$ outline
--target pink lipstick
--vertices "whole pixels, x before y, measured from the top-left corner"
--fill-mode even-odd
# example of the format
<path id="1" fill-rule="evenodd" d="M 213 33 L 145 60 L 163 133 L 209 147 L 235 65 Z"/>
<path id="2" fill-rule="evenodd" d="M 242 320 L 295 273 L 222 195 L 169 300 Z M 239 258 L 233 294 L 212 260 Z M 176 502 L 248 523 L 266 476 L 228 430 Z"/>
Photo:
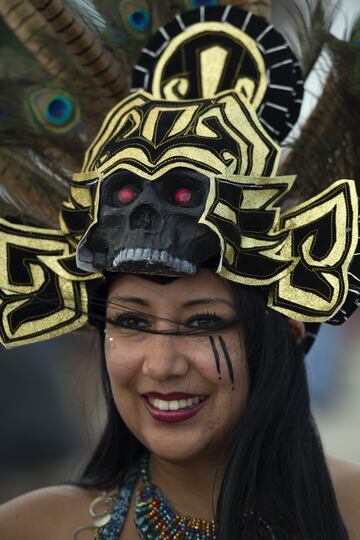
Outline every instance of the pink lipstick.
<path id="1" fill-rule="evenodd" d="M 192 406 L 187 406 L 174 410 L 161 410 L 153 405 L 149 400 L 159 399 L 163 401 L 184 400 L 194 397 L 199 397 L 192 394 L 181 393 L 161 394 L 154 392 L 150 392 L 141 396 L 144 400 L 144 404 L 147 410 L 153 418 L 161 422 L 170 423 L 185 421 L 193 416 L 205 405 L 207 398 L 203 399 L 198 403 Z"/>

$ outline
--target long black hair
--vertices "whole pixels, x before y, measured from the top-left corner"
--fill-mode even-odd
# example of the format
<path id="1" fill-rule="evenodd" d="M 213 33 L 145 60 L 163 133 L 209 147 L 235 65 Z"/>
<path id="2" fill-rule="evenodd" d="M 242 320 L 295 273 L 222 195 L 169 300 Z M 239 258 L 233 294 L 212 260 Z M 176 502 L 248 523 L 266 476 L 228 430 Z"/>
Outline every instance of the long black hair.
<path id="1" fill-rule="evenodd" d="M 301 345 L 297 345 L 290 331 L 287 318 L 271 310 L 267 310 L 263 296 L 252 287 L 232 285 L 240 322 L 244 331 L 250 388 L 247 404 L 228 444 L 228 458 L 220 493 L 216 506 L 217 540 L 255 540 L 259 538 L 259 522 L 266 531 L 266 525 L 270 523 L 275 539 L 290 538 L 283 531 L 293 531 L 291 538 L 305 540 L 350 540 L 346 528 L 340 515 L 318 432 L 311 414 L 303 351 Z M 118 412 L 112 394 L 102 346 L 102 378 L 107 410 L 107 422 L 99 443 L 79 482 L 83 486 L 106 489 L 119 485 L 130 468 L 136 465 L 145 448 L 127 427 Z M 103 344 L 103 325 L 99 324 Z"/>

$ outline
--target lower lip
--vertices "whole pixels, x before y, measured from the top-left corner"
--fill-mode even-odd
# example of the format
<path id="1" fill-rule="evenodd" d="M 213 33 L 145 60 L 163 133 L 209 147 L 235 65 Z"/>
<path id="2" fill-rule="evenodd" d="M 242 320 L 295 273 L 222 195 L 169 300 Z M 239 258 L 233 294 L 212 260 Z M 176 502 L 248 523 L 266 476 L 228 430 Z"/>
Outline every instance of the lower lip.
<path id="1" fill-rule="evenodd" d="M 145 407 L 153 418 L 161 422 L 170 423 L 180 422 L 188 419 L 194 416 L 206 403 L 207 399 L 200 402 L 196 405 L 192 407 L 182 409 L 174 410 L 169 410 L 165 411 L 154 407 L 146 397 L 143 398 Z"/>

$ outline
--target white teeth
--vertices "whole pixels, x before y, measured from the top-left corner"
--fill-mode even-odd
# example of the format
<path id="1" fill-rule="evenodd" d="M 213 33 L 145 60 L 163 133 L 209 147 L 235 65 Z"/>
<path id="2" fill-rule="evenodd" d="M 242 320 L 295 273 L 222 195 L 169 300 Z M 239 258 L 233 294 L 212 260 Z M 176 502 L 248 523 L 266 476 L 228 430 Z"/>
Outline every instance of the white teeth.
<path id="1" fill-rule="evenodd" d="M 160 410 L 175 410 L 192 407 L 196 405 L 201 401 L 202 401 L 206 398 L 202 396 L 198 396 L 191 398 L 184 400 L 185 399 L 179 400 L 174 400 L 168 401 L 157 399 L 148 398 L 150 403 L 156 408 Z"/>
<path id="2" fill-rule="evenodd" d="M 134 261 L 146 261 L 151 264 L 158 263 L 162 263 L 171 269 L 177 272 L 188 275 L 194 275 L 196 272 L 196 266 L 188 261 L 173 257 L 165 250 L 155 250 L 148 248 L 140 249 L 142 248 L 124 248 L 115 256 L 112 263 L 112 268 L 117 269 L 122 263 Z"/>
<path id="3" fill-rule="evenodd" d="M 181 407 L 180 406 L 179 402 L 174 401 L 170 401 L 172 402 L 169 402 L 169 410 L 177 410 Z"/>
<path id="4" fill-rule="evenodd" d="M 139 248 L 137 248 L 136 250 L 135 248 L 135 253 L 133 259 L 135 261 L 141 260 L 142 256 L 143 250 Z"/>

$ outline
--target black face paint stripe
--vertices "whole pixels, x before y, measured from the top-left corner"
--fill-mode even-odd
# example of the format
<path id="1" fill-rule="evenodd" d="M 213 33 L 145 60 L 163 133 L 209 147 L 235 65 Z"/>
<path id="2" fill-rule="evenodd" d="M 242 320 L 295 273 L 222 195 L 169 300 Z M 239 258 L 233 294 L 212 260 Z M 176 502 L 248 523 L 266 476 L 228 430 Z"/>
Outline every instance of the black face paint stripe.
<path id="1" fill-rule="evenodd" d="M 229 353 L 227 349 L 226 344 L 222 336 L 219 336 L 219 341 L 224 354 L 228 369 L 230 378 L 232 384 L 234 384 L 234 374 L 233 367 Z"/>
<path id="2" fill-rule="evenodd" d="M 220 365 L 220 358 L 219 353 L 216 346 L 213 336 L 209 336 L 209 338 L 214 355 L 216 364 L 217 371 L 219 375 L 221 374 Z"/>

